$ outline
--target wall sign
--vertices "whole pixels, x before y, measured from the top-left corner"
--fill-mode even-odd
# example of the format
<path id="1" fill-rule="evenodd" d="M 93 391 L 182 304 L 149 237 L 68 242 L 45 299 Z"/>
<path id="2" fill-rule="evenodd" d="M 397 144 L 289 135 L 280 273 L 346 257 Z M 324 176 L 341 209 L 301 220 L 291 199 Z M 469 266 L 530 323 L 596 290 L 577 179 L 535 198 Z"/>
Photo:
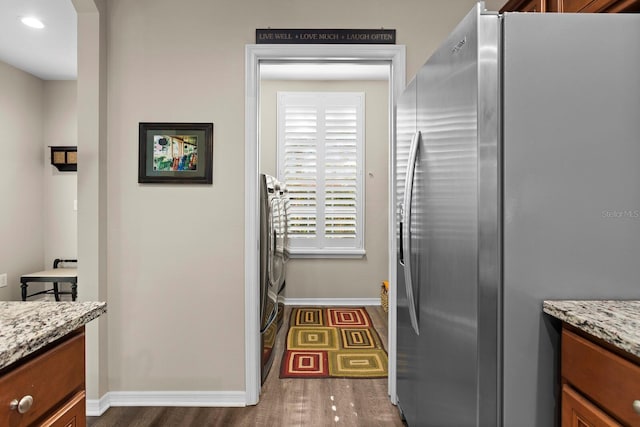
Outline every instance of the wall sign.
<path id="1" fill-rule="evenodd" d="M 396 30 L 392 29 L 256 29 L 256 44 L 396 44 Z"/>

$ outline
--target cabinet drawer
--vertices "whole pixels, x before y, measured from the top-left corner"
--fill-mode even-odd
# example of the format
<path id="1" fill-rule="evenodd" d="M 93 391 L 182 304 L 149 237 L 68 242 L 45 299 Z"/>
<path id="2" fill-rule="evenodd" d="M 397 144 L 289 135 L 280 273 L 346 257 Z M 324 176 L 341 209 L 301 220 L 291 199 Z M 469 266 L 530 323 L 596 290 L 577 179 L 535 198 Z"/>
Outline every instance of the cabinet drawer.
<path id="1" fill-rule="evenodd" d="M 52 416 L 42 423 L 41 427 L 86 427 L 86 408 L 85 391 L 78 393 L 62 407 Z"/>
<path id="2" fill-rule="evenodd" d="M 564 384 L 562 390 L 562 426 L 608 427 L 620 427 L 621 425 L 612 419 L 575 391 L 569 385 Z"/>
<path id="3" fill-rule="evenodd" d="M 633 363 L 567 330 L 562 331 L 562 378 L 611 415 L 624 423 L 631 425 L 640 425 L 640 415 L 633 410 L 633 400 L 640 400 L 640 367 Z"/>
<path id="4" fill-rule="evenodd" d="M 83 390 L 85 379 L 84 375 L 85 363 L 84 349 L 85 343 L 84 332 L 71 338 L 0 377 L 0 426 L 7 427 L 17 427 L 28 426 L 53 411 L 58 406 L 75 394 Z M 32 396 L 33 402 L 30 409 L 23 414 L 10 408 L 10 402 L 15 399 L 19 400 L 25 396 Z"/>

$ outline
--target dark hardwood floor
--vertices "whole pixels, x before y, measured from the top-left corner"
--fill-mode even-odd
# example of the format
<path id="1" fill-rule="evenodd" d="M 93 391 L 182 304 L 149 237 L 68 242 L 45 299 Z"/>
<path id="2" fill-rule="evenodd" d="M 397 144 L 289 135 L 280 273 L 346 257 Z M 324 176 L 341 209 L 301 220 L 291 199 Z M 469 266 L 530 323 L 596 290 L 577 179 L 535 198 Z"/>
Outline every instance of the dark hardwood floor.
<path id="1" fill-rule="evenodd" d="M 148 407 L 112 407 L 100 417 L 87 417 L 87 427 L 111 427 L 116 426 L 137 427 L 228 426 L 317 426 L 392 427 L 405 425 L 401 420 L 398 409 L 390 403 L 387 388 L 387 379 L 280 379 L 278 375 L 286 332 L 291 308 L 286 306 L 283 325 L 278 334 L 274 350 L 276 354 L 270 373 L 263 386 L 259 405 L 241 408 Z M 385 346 L 387 342 L 387 316 L 380 306 L 366 307 Z"/>

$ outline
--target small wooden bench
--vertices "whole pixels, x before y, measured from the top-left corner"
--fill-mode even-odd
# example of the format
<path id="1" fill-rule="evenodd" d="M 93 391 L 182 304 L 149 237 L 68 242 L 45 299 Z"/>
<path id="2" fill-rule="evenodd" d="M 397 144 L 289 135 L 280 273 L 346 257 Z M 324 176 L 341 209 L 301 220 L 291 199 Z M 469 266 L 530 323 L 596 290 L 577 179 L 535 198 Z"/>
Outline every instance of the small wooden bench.
<path id="1" fill-rule="evenodd" d="M 71 294 L 72 301 L 76 301 L 77 295 L 77 268 L 61 268 L 57 266 L 62 263 L 77 262 L 77 260 L 66 260 L 56 259 L 54 262 L 54 268 L 52 269 L 26 274 L 20 277 L 22 296 L 22 301 L 25 301 L 29 297 L 42 294 L 53 294 L 56 301 L 60 301 L 59 295 L 64 294 Z M 29 282 L 49 282 L 53 283 L 53 288 L 27 295 L 27 290 Z M 71 283 L 71 292 L 60 291 L 58 284 L 62 282 Z"/>

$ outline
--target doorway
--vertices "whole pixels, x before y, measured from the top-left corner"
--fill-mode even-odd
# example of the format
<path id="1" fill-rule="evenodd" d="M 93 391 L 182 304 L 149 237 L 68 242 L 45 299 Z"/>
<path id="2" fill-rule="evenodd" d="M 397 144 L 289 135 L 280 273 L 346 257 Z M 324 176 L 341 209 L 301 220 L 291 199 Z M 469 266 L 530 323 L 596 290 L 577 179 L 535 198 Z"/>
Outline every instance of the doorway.
<path id="1" fill-rule="evenodd" d="M 396 324 L 395 301 L 395 209 L 395 186 L 393 181 L 395 158 L 393 139 L 395 134 L 394 121 L 394 107 L 396 98 L 405 87 L 405 47 L 396 45 L 247 45 L 246 50 L 245 75 L 245 93 L 246 97 L 245 112 L 246 123 L 245 136 L 245 367 L 246 405 L 258 404 L 261 383 L 260 368 L 259 293 L 259 220 L 258 197 L 259 155 L 259 118 L 260 64 L 270 62 L 310 62 L 387 63 L 389 67 L 389 130 L 388 141 L 389 175 L 388 179 L 389 209 L 388 231 L 389 241 L 389 256 L 388 277 L 390 282 L 389 303 L 389 340 L 388 344 L 389 358 L 389 374 L 388 389 L 392 402 L 395 403 L 395 370 L 396 352 L 395 329 Z"/>

